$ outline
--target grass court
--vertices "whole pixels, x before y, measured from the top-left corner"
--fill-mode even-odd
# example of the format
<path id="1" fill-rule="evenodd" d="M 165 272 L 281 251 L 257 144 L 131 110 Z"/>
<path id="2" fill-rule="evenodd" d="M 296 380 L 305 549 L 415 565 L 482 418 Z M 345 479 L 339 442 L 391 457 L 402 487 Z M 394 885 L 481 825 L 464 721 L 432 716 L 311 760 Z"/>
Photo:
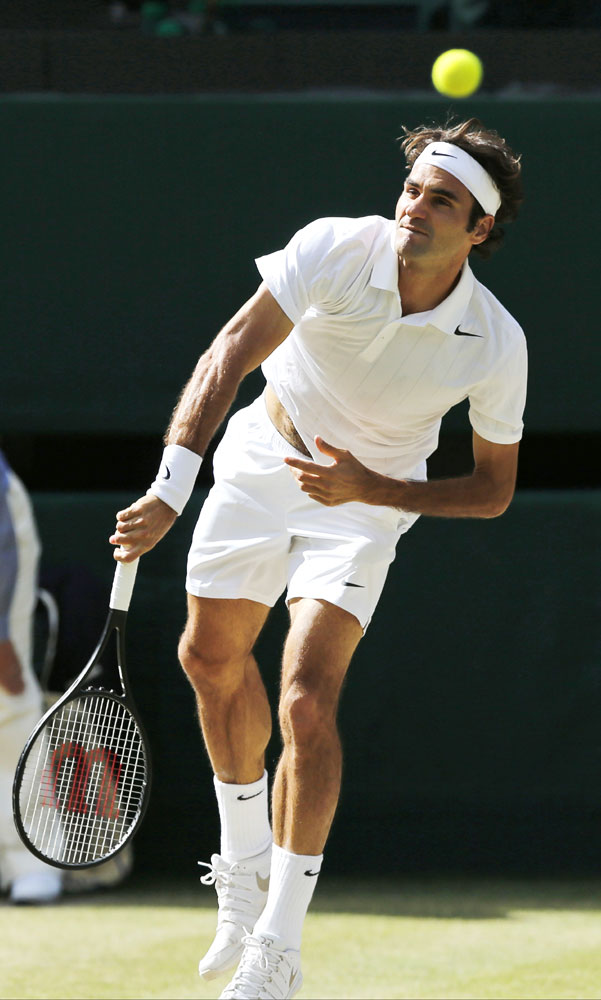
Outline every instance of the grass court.
<path id="1" fill-rule="evenodd" d="M 601 879 L 553 879 L 417 878 L 386 881 L 330 880 L 322 875 L 304 930 L 303 953 L 304 984 L 298 1000 L 334 998 L 414 998 L 418 1000 L 467 1000 L 473 998 L 504 1000 L 551 1000 L 601 998 Z M 215 907 L 212 891 L 194 883 L 168 884 L 134 875 L 127 883 L 111 891 L 66 896 L 55 907 L 10 907 L 3 898 L 0 908 L 0 995 L 4 998 L 46 1000 L 151 1000 L 202 1000 L 217 997 L 227 979 L 206 984 L 197 977 L 196 964 L 214 929 Z"/>

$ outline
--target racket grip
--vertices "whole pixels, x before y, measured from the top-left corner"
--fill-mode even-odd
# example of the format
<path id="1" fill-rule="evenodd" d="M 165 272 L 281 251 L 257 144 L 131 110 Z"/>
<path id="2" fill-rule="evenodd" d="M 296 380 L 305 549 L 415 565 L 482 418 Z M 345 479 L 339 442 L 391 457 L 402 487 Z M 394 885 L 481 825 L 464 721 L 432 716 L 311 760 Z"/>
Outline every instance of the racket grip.
<path id="1" fill-rule="evenodd" d="M 109 605 L 111 610 L 128 611 L 138 568 L 139 558 L 130 563 L 118 563 L 114 576 Z"/>

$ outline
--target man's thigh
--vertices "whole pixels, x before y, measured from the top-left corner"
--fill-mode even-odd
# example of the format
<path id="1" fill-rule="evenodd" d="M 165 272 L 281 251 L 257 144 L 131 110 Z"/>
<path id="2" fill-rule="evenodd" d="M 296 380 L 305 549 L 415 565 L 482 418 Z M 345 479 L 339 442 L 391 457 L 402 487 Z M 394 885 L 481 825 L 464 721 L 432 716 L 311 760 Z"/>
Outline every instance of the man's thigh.
<path id="1" fill-rule="evenodd" d="M 310 598 L 297 598 L 290 602 L 290 629 L 285 643 L 282 673 L 282 699 L 294 687 L 303 692 L 309 692 L 316 696 L 325 709 L 329 709 L 335 714 L 340 690 L 353 655 L 364 631 L 355 615 L 340 607 L 325 600 L 317 600 Z"/>
<path id="2" fill-rule="evenodd" d="M 193 651 L 199 658 L 214 662 L 218 662 L 248 656 L 252 650 L 267 618 L 270 608 L 263 604 L 247 599 L 226 599 L 199 597 L 188 594 L 188 617 L 182 640 L 182 648 Z"/>

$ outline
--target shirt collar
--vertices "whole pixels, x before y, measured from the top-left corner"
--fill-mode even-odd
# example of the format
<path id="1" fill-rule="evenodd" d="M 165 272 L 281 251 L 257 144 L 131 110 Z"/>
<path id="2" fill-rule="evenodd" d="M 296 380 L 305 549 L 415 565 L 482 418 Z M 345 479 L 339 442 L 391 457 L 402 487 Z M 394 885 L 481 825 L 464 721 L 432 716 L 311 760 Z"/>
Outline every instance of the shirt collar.
<path id="1" fill-rule="evenodd" d="M 391 292 L 398 291 L 398 258 L 394 247 L 395 225 L 394 221 L 390 221 L 387 237 L 374 259 L 370 283 L 373 287 Z"/>
<path id="2" fill-rule="evenodd" d="M 460 325 L 466 313 L 474 289 L 474 277 L 467 259 L 463 264 L 460 278 L 456 286 L 448 296 L 432 310 L 421 314 L 424 318 L 424 325 L 430 325 L 449 335 L 454 335 L 456 330 Z"/>
<path id="3" fill-rule="evenodd" d="M 458 283 L 449 295 L 432 310 L 403 317 L 403 322 L 416 326 L 432 326 L 445 333 L 453 336 L 465 315 L 474 289 L 474 276 L 467 259 L 463 265 Z M 371 286 L 384 290 L 398 293 L 398 259 L 394 246 L 395 224 L 394 219 L 390 224 L 389 236 L 375 257 L 370 282 Z"/>

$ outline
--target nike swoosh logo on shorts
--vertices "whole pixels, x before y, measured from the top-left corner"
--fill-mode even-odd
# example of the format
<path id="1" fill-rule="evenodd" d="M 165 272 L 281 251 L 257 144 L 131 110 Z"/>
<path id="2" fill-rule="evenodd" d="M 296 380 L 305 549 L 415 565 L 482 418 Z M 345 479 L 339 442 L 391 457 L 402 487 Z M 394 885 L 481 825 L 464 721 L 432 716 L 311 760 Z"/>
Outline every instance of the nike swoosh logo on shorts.
<path id="1" fill-rule="evenodd" d="M 165 467 L 165 471 L 162 477 L 166 480 L 170 479 L 171 475 L 171 473 L 169 467 Z"/>
<path id="2" fill-rule="evenodd" d="M 365 588 L 365 585 L 363 585 L 356 583 L 348 581 L 344 581 L 343 585 L 346 587 Z"/>
<path id="3" fill-rule="evenodd" d="M 241 794 L 237 796 L 237 800 L 240 801 L 246 801 L 258 796 L 262 794 L 263 790 L 260 791 L 251 795 L 245 795 Z"/>

